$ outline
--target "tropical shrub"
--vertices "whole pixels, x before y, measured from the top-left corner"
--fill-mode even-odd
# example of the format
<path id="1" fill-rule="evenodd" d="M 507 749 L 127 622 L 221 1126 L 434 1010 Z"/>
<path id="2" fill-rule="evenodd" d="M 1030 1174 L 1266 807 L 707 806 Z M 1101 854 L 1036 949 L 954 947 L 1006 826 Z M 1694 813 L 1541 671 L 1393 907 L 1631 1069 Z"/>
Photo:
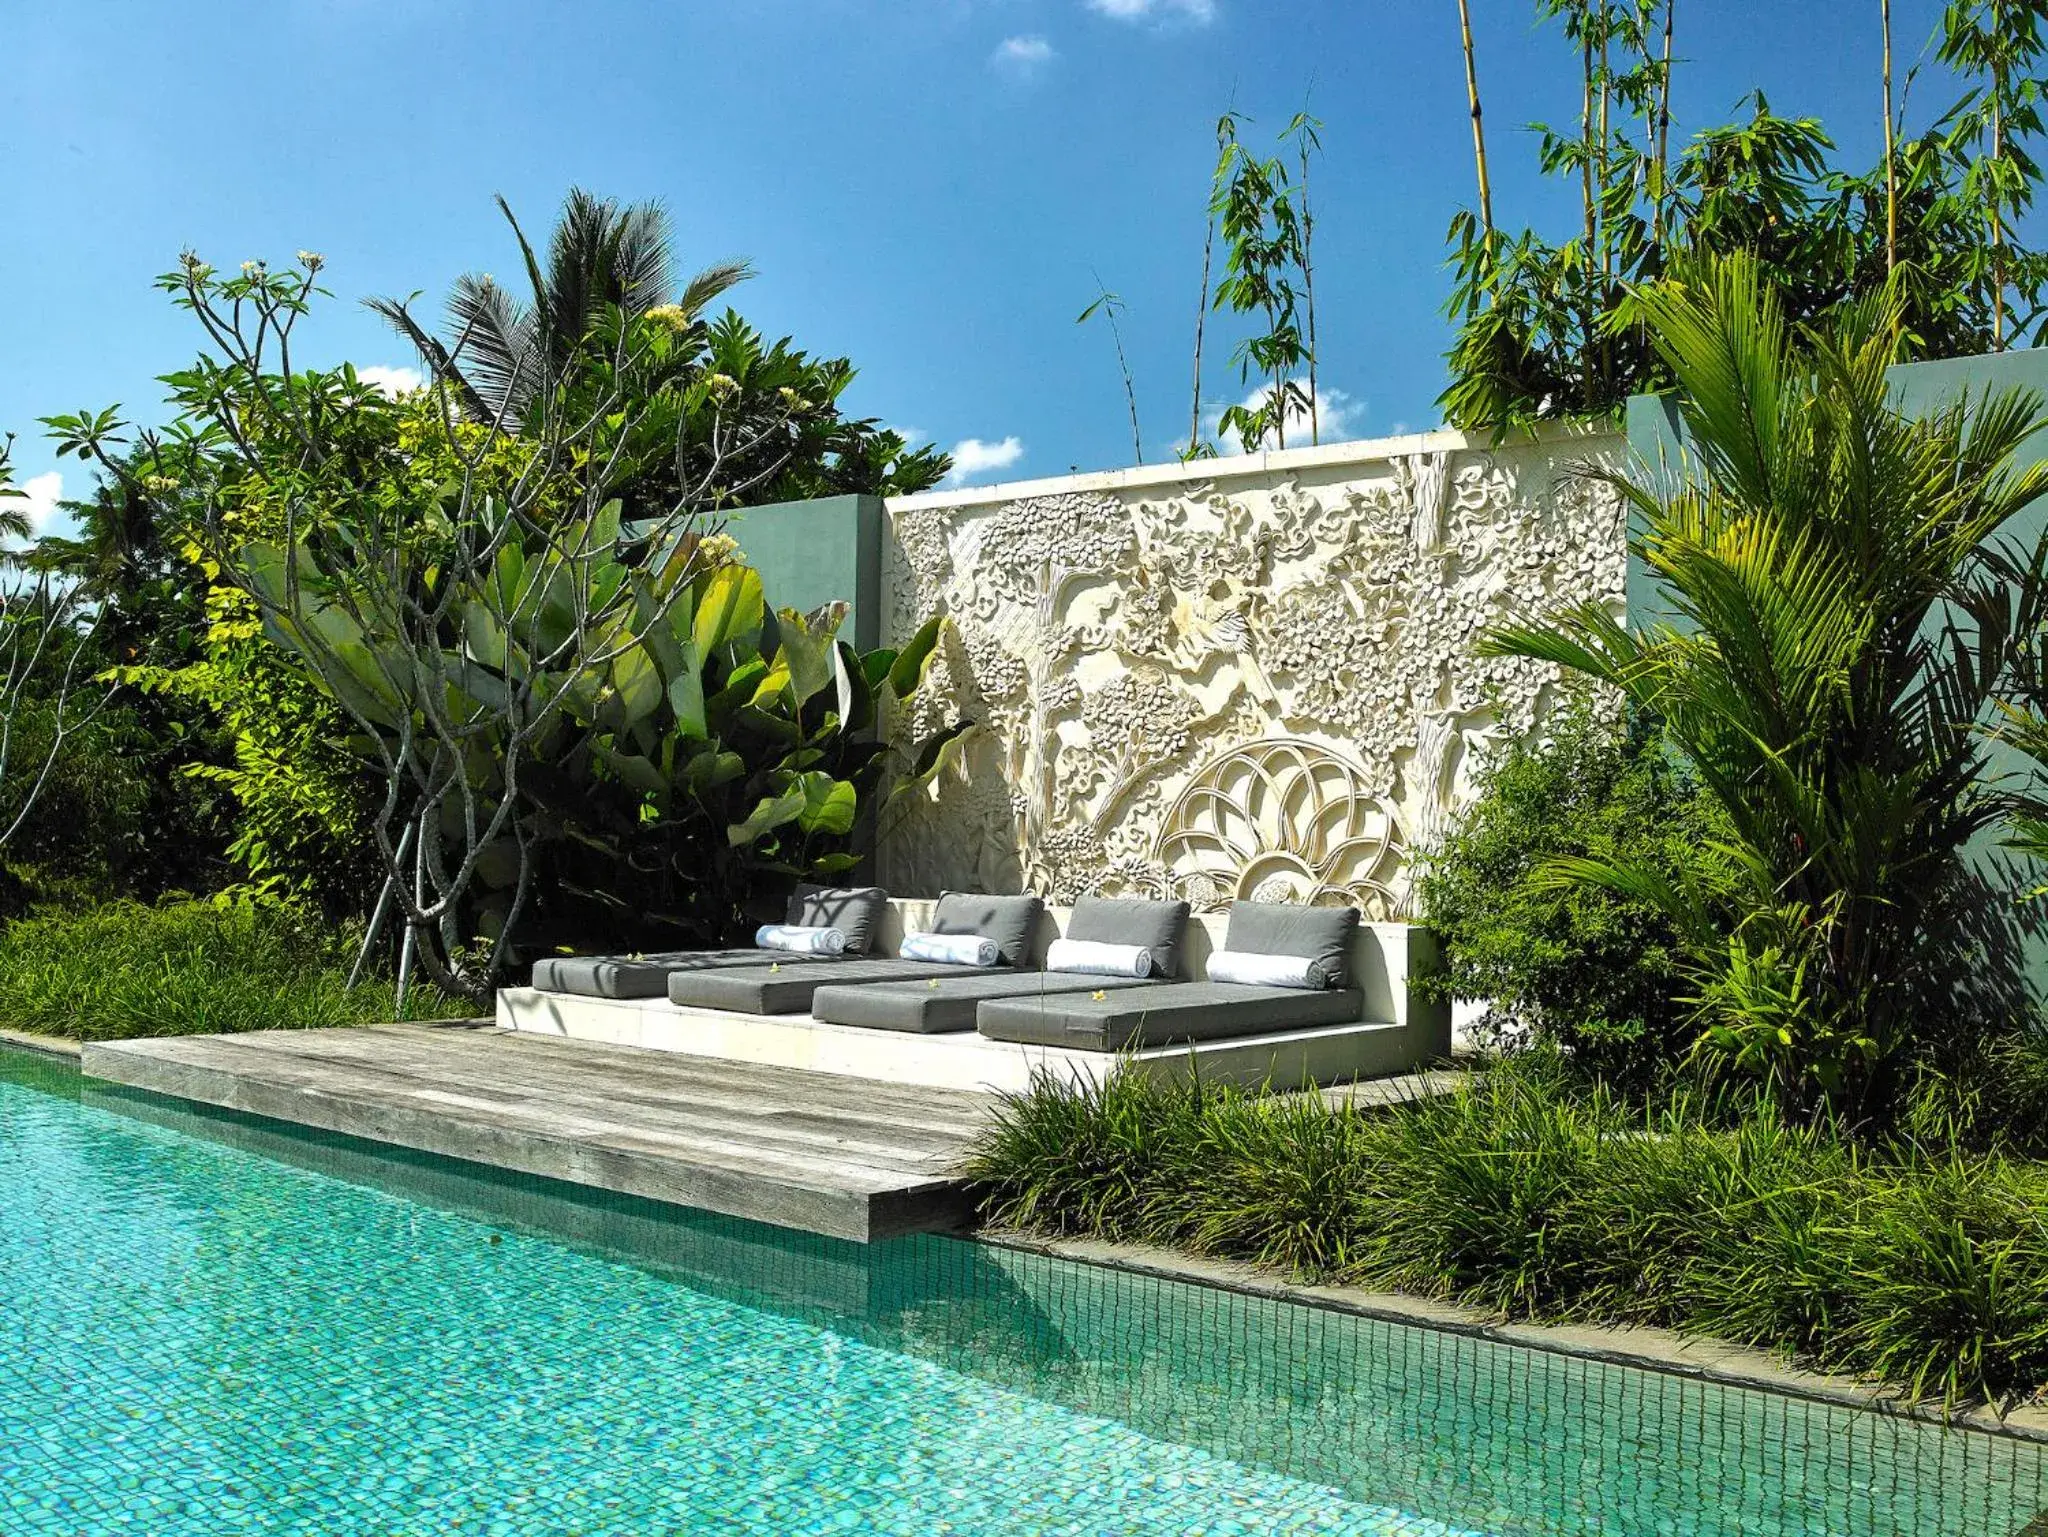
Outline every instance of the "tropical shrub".
<path id="1" fill-rule="evenodd" d="M 231 872 L 225 856 L 227 809 L 218 790 L 183 771 L 212 750 L 211 734 L 154 700 L 119 695 L 81 729 L 68 734 L 31 799 L 22 782 L 0 786 L 0 822 L 10 823 L 25 810 L 0 863 L 0 913 L 10 917 L 42 904 L 68 905 L 119 898 L 151 901 L 168 892 L 212 889 L 225 884 Z M 33 698 L 17 709 L 12 725 L 16 746 L 29 761 L 47 752 L 53 723 L 48 702 Z"/>
<path id="2" fill-rule="evenodd" d="M 1721 828 L 1712 803 L 1671 758 L 1655 728 L 1639 719 L 1626 725 L 1602 719 L 1583 698 L 1550 718 L 1541 740 L 1512 742 L 1479 772 L 1473 801 L 1441 846 L 1425 852 L 1417 893 L 1423 917 L 1440 939 L 1445 965 L 1424 984 L 1437 996 L 1488 1004 L 1482 1028 L 1499 1042 L 1539 1041 L 1564 1047 L 1585 1069 L 1640 1082 L 1682 1058 L 1694 1039 L 1676 928 L 1655 903 L 1607 887 L 1557 884 L 1539 878 L 1546 861 L 1567 856 L 1642 864 L 1672 878 L 1706 857 Z"/>
<path id="3" fill-rule="evenodd" d="M 2005 801 L 1986 781 L 1983 731 L 2008 663 L 2016 610 L 2030 606 L 1989 557 L 1999 531 L 2048 487 L 2048 466 L 2014 467 L 2014 450 L 2048 420 L 2027 392 L 1993 392 L 1911 419 L 1893 407 L 1885 370 L 1900 357 L 1902 313 L 1896 294 L 1846 310 L 1831 330 L 1797 345 L 1754 262 L 1738 257 L 1638 295 L 1655 344 L 1676 379 L 1689 453 L 1664 474 L 1601 473 L 1627 499 L 1638 525 L 1630 549 L 1657 580 L 1669 622 L 1626 628 L 1598 603 L 1486 636 L 1481 651 L 1535 657 L 1615 690 L 1637 710 L 1653 711 L 1726 824 L 1716 859 L 1673 872 L 1629 856 L 1565 856 L 1547 862 L 1543 879 L 1615 891 L 1658 908 L 1677 931 L 1704 1042 L 1716 1062 L 1766 1081 L 1784 1105 L 1805 1108 L 1822 1096 L 1859 1116 L 1888 1114 L 1902 1062 L 1932 1035 L 1982 1023 L 1955 991 L 2008 959 L 1982 950 L 1956 913 L 1968 907 L 1965 844 L 2004 814 Z"/>
<path id="4" fill-rule="evenodd" d="M 1732 1116 L 1685 1092 L 1631 1105 L 1541 1050 L 1506 1059 L 1447 1094 L 1373 1111 L 1192 1083 L 1159 1083 L 1121 1072 L 1099 1087 L 1048 1077 L 1004 1103 L 970 1159 L 990 1223 L 1048 1233 L 1156 1243 L 1279 1267 L 1305 1280 L 1396 1289 L 1473 1305 L 1507 1317 L 1669 1326 L 1775 1350 L 1818 1368 L 1864 1375 L 1919 1399 L 2012 1401 L 2048 1387 L 2048 1167 L 1997 1157 L 1926 1151 L 1913 1142 L 1869 1144 L 1831 1120 L 1791 1121 L 1760 1095 Z"/>
<path id="5" fill-rule="evenodd" d="M 446 989 L 481 1003 L 512 957 L 539 900 L 567 930 L 599 929 L 613 947 L 647 931 L 672 941 L 722 934 L 754 895 L 748 882 L 847 871 L 864 802 L 887 768 L 875 735 L 876 707 L 917 687 L 937 630 L 894 652 L 860 658 L 837 641 L 838 611 L 809 616 L 768 609 L 756 574 L 732 562 L 713 516 L 829 450 L 831 400 L 784 382 L 762 388 L 699 364 L 746 339 L 662 307 L 569 306 L 585 333 L 556 335 L 559 306 L 537 304 L 518 332 L 550 362 L 484 421 L 455 408 L 477 393 L 452 352 L 421 338 L 432 387 L 394 401 L 349 369 L 284 375 L 268 357 L 310 308 L 320 258 L 304 252 L 295 267 L 223 277 L 191 255 L 162 282 L 228 352 L 170 377 L 178 428 L 131 449 L 113 412 L 52 419 L 60 444 L 167 502 L 213 586 L 209 657 L 177 674 L 131 675 L 206 698 L 243 725 L 225 779 L 249 807 L 273 809 L 236 848 L 254 868 L 298 826 L 358 825 L 428 974 Z M 913 775 L 933 769 L 958 726 L 932 745 Z M 368 766 L 353 781 L 334 751 Z"/>
<path id="6" fill-rule="evenodd" d="M 144 698 L 196 713 L 216 724 L 217 750 L 185 759 L 178 771 L 232 807 L 222 854 L 251 881 L 313 902 L 332 914 L 360 914 L 370 907 L 380 876 L 374 848 L 362 834 L 374 807 L 375 781 L 369 764 L 347 748 L 347 719 L 307 670 L 267 638 L 256 606 L 231 587 L 214 580 L 206 589 L 208 620 L 202 642 L 177 663 L 131 663 L 115 672 Z M 194 580 L 206 580 L 204 568 L 193 569 Z"/>
<path id="7" fill-rule="evenodd" d="M 241 895 L 226 895 L 208 900 L 174 899 L 154 906 L 120 900 L 77 912 L 53 911 L 17 919 L 0 931 L 0 1026 L 85 1040 L 353 1024 L 399 1018 L 392 984 L 367 980 L 351 992 L 345 982 L 362 934 L 361 924 L 334 926 L 304 906 Z M 407 999 L 407 1018 L 441 1017 L 468 1012 L 461 1002 L 417 987 Z"/>

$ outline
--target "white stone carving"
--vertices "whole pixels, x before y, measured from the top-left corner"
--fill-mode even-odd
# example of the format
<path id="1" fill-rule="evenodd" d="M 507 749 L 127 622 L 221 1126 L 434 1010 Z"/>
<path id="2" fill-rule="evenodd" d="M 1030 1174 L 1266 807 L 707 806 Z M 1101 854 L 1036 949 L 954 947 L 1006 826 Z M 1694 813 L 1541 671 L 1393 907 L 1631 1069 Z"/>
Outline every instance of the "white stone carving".
<path id="1" fill-rule="evenodd" d="M 1554 694 L 1552 670 L 1526 660 L 1477 658 L 1473 643 L 1492 624 L 1592 599 L 1619 609 L 1625 580 L 1624 513 L 1611 489 L 1568 472 L 1574 461 L 1620 456 L 1614 436 L 1487 449 L 1441 433 L 1426 451 L 1323 453 L 1290 474 L 1249 460 L 1189 466 L 1200 473 L 1124 487 L 1086 476 L 1019 498 L 920 497 L 892 503 L 885 569 L 888 632 L 900 637 L 937 611 L 957 624 L 926 695 L 898 726 L 907 738 L 957 709 L 984 723 L 955 774 L 881 830 L 880 876 L 893 890 L 926 894 L 948 886 L 1029 887 L 1059 902 L 1088 891 L 1181 894 L 1205 908 L 1263 892 L 1305 901 L 1350 902 L 1379 917 L 1406 913 L 1409 851 L 1441 837 L 1469 783 L 1471 762 L 1497 739 L 1531 730 Z"/>

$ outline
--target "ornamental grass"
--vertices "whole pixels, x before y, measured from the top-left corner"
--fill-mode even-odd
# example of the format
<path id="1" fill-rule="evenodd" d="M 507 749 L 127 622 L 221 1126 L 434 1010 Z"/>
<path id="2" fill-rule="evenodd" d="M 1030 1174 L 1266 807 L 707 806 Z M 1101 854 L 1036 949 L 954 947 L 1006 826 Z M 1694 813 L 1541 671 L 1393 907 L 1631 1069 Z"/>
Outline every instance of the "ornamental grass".
<path id="1" fill-rule="evenodd" d="M 1509 1319 L 1656 1325 L 1762 1347 L 1817 1369 L 1856 1374 L 1917 1400 L 2008 1405 L 2048 1387 L 2048 1166 L 1995 1151 L 1969 1152 L 1903 1137 L 1869 1146 L 1829 1123 L 1790 1123 L 1762 1099 L 1731 1107 L 1682 1090 L 1633 1104 L 1577 1079 L 1553 1058 L 1531 1053 L 1465 1079 L 1451 1093 L 1367 1111 L 1329 1105 L 1318 1096 L 1268 1096 L 1220 1086 L 1159 1084 L 1121 1073 L 1095 1088 L 1044 1080 L 1007 1102 L 973 1156 L 991 1224 L 1046 1234 L 1147 1242 L 1279 1268 L 1302 1280 L 1390 1289 L 1477 1306 Z"/>

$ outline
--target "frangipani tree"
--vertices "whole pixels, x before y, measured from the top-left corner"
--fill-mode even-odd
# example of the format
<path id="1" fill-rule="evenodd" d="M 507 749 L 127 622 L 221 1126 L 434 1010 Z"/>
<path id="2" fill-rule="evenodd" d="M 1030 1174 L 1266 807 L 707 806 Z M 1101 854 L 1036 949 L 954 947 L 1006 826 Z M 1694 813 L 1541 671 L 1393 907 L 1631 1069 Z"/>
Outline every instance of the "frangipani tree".
<path id="1" fill-rule="evenodd" d="M 202 326 L 212 347 L 192 368 L 169 377 L 178 425 L 131 448 L 113 412 L 60 420 L 61 446 L 118 473 L 141 473 L 181 503 L 196 552 L 339 706 L 382 789 L 368 833 L 423 969 L 440 987 L 482 1002 L 506 967 L 546 850 L 574 830 L 547 790 L 563 765 L 644 797 L 635 815 L 659 823 L 663 810 L 645 800 L 681 785 L 706 791 L 758 781 L 767 806 L 740 818 L 748 848 L 792 826 L 810 833 L 852 830 L 849 792 L 815 778 L 830 757 L 818 737 L 851 735 L 848 713 L 804 719 L 820 666 L 827 684 L 845 663 L 828 628 L 781 615 L 771 635 L 758 580 L 733 563 L 707 511 L 774 479 L 809 413 L 830 408 L 790 390 L 774 408 L 730 417 L 733 381 L 673 367 L 690 334 L 663 316 L 609 307 L 529 396 L 518 423 L 469 420 L 451 374 L 461 347 L 424 355 L 432 377 L 420 393 L 391 401 L 349 369 L 295 370 L 293 335 L 317 292 L 318 258 L 304 252 L 287 270 L 252 264 L 227 277 L 190 255 L 162 283 Z M 775 739 L 791 761 L 770 769 L 712 734 L 714 703 Z M 676 724 L 651 759 L 645 724 L 658 714 Z M 636 521 L 623 523 L 618 491 L 640 487 Z M 644 491 L 656 479 L 673 489 L 655 506 Z"/>

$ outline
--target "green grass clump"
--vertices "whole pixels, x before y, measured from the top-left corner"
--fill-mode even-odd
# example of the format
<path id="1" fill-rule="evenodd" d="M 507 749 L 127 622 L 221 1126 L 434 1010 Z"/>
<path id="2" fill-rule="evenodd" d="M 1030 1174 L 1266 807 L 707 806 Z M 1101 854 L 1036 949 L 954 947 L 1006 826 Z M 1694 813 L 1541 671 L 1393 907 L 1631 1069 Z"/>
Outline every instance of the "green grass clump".
<path id="1" fill-rule="evenodd" d="M 1661 1325 L 1768 1348 L 1815 1366 L 1884 1382 L 1919 1400 L 2012 1402 L 2048 1388 L 2048 1168 L 1994 1152 L 1931 1151 L 1912 1141 L 1869 1148 L 1827 1124 L 1790 1123 L 1764 1103 L 1733 1111 L 1675 1094 L 1645 1109 L 1584 1083 L 1540 1053 L 1507 1061 L 1444 1096 L 1361 1113 L 1308 1096 L 1262 1096 L 1229 1088 L 1151 1083 L 1127 1074 L 1087 1089 L 1046 1080 L 1008 1101 L 975 1152 L 972 1173 L 990 1189 L 984 1215 L 995 1224 L 1057 1234 L 1152 1242 L 1279 1267 L 1308 1280 L 1388 1288 L 1478 1305 L 1511 1318 Z"/>
<path id="2" fill-rule="evenodd" d="M 360 1023 L 397 1018 L 392 981 L 366 978 L 352 993 L 343 988 L 362 930 L 330 924 L 294 905 L 242 899 L 168 901 L 156 906 L 120 901 L 77 911 L 51 911 L 16 920 L 0 932 L 0 1026 L 90 1041 Z M 430 988 L 415 988 L 407 997 L 409 1017 L 443 1017 L 470 1011 Z"/>

